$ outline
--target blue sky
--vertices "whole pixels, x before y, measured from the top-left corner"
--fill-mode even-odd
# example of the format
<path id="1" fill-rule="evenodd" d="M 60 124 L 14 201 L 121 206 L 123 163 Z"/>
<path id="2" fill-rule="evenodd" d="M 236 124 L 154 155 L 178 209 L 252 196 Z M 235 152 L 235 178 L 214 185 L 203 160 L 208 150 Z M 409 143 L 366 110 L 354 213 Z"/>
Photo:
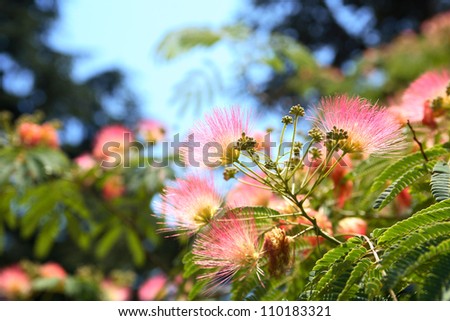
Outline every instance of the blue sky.
<path id="1" fill-rule="evenodd" d="M 176 118 L 176 111 L 171 104 L 170 99 L 174 85 L 182 79 L 186 72 L 196 66 L 201 67 L 205 52 L 198 51 L 169 63 L 156 59 L 155 50 L 159 42 L 167 32 L 185 27 L 196 26 L 218 27 L 233 21 L 234 16 L 245 2 L 237 0 L 218 1 L 198 0 L 183 1 L 169 0 L 164 1 L 144 0 L 95 0 L 68 0 L 61 2 L 61 16 L 50 38 L 50 42 L 56 49 L 80 56 L 75 65 L 73 76 L 77 79 L 83 79 L 96 72 L 111 67 L 120 67 L 125 73 L 130 87 L 137 95 L 144 116 L 158 118 L 166 122 L 173 129 L 179 127 L 180 122 Z M 230 58 L 224 50 L 215 50 L 207 57 L 216 61 L 225 61 Z M 217 97 L 215 104 L 226 105 L 239 103 L 227 101 L 225 97 Z M 183 120 L 184 124 L 189 123 L 194 115 L 187 114 Z"/>

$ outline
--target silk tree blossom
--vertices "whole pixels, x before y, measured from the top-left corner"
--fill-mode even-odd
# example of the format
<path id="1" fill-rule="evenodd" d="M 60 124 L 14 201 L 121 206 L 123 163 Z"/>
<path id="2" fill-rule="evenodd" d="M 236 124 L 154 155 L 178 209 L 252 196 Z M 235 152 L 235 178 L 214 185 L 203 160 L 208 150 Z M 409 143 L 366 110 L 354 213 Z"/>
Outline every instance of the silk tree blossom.
<path id="1" fill-rule="evenodd" d="M 138 291 L 138 296 L 139 300 L 150 301 L 160 299 L 165 296 L 168 281 L 167 277 L 163 274 L 158 274 L 153 276 L 145 281 L 140 287 Z"/>
<path id="2" fill-rule="evenodd" d="M 101 282 L 100 287 L 102 294 L 104 300 L 111 301 L 126 301 L 131 299 L 132 293 L 131 288 L 127 287 L 129 286 L 120 285 L 113 281 L 109 279 L 106 279 Z"/>
<path id="3" fill-rule="evenodd" d="M 129 144 L 135 139 L 131 130 L 121 125 L 111 125 L 103 128 L 99 131 L 95 138 L 95 141 L 93 149 L 93 155 L 96 159 L 105 161 L 108 167 L 112 165 L 117 165 L 123 161 L 123 157 L 127 149 Z M 118 156 L 121 159 L 117 159 Z"/>
<path id="4" fill-rule="evenodd" d="M 245 176 L 242 180 L 236 184 L 234 188 L 229 191 L 226 197 L 226 202 L 229 207 L 258 206 L 268 206 L 270 200 L 273 194 L 272 191 L 267 189 L 267 187 L 255 180 L 247 176 Z"/>
<path id="5" fill-rule="evenodd" d="M 96 161 L 91 154 L 87 153 L 83 153 L 74 159 L 75 164 L 82 170 L 84 171 L 88 171 L 96 166 L 97 162 Z"/>
<path id="6" fill-rule="evenodd" d="M 63 280 L 67 278 L 67 273 L 61 265 L 57 263 L 53 262 L 48 262 L 48 263 L 41 265 L 39 269 L 39 275 L 44 278 L 54 278 Z"/>
<path id="7" fill-rule="evenodd" d="M 0 270 L 0 297 L 5 297 L 10 300 L 19 299 L 23 299 L 28 298 L 32 291 L 31 279 L 19 265 L 13 265 Z"/>
<path id="8" fill-rule="evenodd" d="M 450 104 L 450 98 L 447 98 L 447 89 L 450 84 L 450 74 L 445 70 L 440 72 L 434 71 L 426 72 L 417 79 L 407 88 L 402 97 L 402 106 L 405 110 L 409 110 L 411 114 L 418 115 L 411 118 L 414 120 L 420 116 L 422 121 L 426 121 L 427 111 L 428 110 L 433 107 L 433 102 L 437 99 L 441 98 L 443 103 Z"/>
<path id="9" fill-rule="evenodd" d="M 36 124 L 31 122 L 23 122 L 18 126 L 17 131 L 19 135 L 20 140 L 25 146 L 32 147 L 40 145 L 55 148 L 59 147 L 59 140 L 57 131 L 54 125 L 50 123 L 45 123 L 41 125 Z"/>
<path id="10" fill-rule="evenodd" d="M 404 138 L 401 131 L 401 126 L 390 113 L 376 105 L 372 105 L 369 101 L 356 97 L 352 98 L 344 95 L 332 97 L 323 98 L 315 109 L 313 117 L 308 117 L 313 120 L 316 127 L 328 136 L 334 137 L 340 134 L 340 148 L 347 153 L 358 153 L 380 155 L 390 154 L 398 152 L 403 148 L 403 144 Z"/>
<path id="11" fill-rule="evenodd" d="M 216 167 L 231 164 L 238 159 L 240 152 L 236 145 L 239 139 L 242 138 L 243 133 L 248 136 L 251 136 L 250 128 L 251 112 L 236 106 L 229 108 L 216 108 L 206 115 L 203 120 L 196 123 L 189 133 L 189 146 L 182 147 L 180 151 L 182 157 L 187 165 L 203 167 Z"/>
<path id="12" fill-rule="evenodd" d="M 349 234 L 364 235 L 367 233 L 367 229 L 368 225 L 366 221 L 361 218 L 355 217 L 348 217 L 339 221 L 338 226 L 337 224 L 336 232 L 339 234 L 344 234 L 344 239 L 345 238 L 347 239 L 353 237 L 350 235 L 345 235 L 345 234 Z"/>
<path id="13" fill-rule="evenodd" d="M 152 143 L 156 143 L 160 141 L 164 138 L 166 131 L 163 124 L 160 122 L 156 120 L 150 119 L 144 119 L 146 120 L 141 120 L 138 125 L 138 134 L 146 141 Z"/>
<path id="14" fill-rule="evenodd" d="M 211 271 L 200 277 L 205 278 L 212 278 L 212 287 L 225 283 L 231 279 L 240 271 L 246 271 L 242 278 L 255 271 L 259 279 L 263 273 L 259 265 L 263 252 L 262 244 L 259 244 L 257 228 L 253 216 L 238 217 L 230 212 L 222 218 L 212 222 L 209 229 L 201 232 L 194 242 L 192 252 L 194 256 L 194 262 L 202 268 Z"/>
<path id="15" fill-rule="evenodd" d="M 166 187 L 163 193 L 161 202 L 157 203 L 156 207 L 169 224 L 175 226 L 166 230 L 174 230 L 180 233 L 186 232 L 192 234 L 198 231 L 202 227 L 208 224 L 221 208 L 223 200 L 214 185 L 212 175 L 202 176 L 195 174 L 191 174 L 184 179 L 177 179 L 175 183 L 171 186 Z"/>

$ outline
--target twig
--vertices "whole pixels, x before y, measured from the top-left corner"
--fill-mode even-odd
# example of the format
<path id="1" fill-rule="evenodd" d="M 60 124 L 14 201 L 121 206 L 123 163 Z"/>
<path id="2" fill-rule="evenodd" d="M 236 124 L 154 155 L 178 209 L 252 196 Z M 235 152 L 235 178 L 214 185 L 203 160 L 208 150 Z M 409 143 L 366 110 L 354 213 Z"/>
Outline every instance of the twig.
<path id="1" fill-rule="evenodd" d="M 375 263 L 379 265 L 381 261 L 370 239 L 365 235 L 361 235 L 367 242 L 369 244 L 370 250 L 371 250 L 373 254 L 375 259 Z M 390 288 L 389 287 L 389 292 L 393 300 L 394 301 L 398 301 L 398 300 L 394 291 Z M 383 270 L 382 269 L 381 274 L 385 277 L 386 277 L 387 273 Z"/>
<path id="2" fill-rule="evenodd" d="M 422 155 L 426 162 L 428 162 L 429 161 L 427 156 L 424 151 L 422 143 L 417 139 L 415 131 L 411 125 L 409 121 L 410 120 L 407 120 L 407 124 L 413 135 L 413 139 L 418 145 L 420 149 Z"/>

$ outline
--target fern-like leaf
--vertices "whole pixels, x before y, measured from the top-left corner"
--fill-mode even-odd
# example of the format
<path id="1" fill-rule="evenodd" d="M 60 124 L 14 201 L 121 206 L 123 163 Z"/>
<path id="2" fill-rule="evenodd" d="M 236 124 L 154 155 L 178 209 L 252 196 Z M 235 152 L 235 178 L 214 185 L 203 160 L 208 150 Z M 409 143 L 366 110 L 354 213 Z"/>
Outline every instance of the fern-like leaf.
<path id="1" fill-rule="evenodd" d="M 394 181 L 398 179 L 402 176 L 413 167 L 424 163 L 424 159 L 422 154 L 420 151 L 402 158 L 386 168 L 374 181 L 371 190 L 375 191 L 382 187 L 388 181 Z M 425 151 L 425 154 L 427 155 L 428 161 L 450 153 L 450 147 L 447 143 L 443 145 L 439 145 Z"/>
<path id="2" fill-rule="evenodd" d="M 373 205 L 373 209 L 382 209 L 394 199 L 401 191 L 415 182 L 430 172 L 436 162 L 430 162 L 425 165 L 420 164 L 414 167 L 402 175 L 398 178 L 387 188 L 380 195 L 375 201 Z"/>
<path id="3" fill-rule="evenodd" d="M 431 191 L 433 196 L 436 200 L 438 202 L 445 200 L 450 198 L 450 169 L 449 165 L 445 162 L 440 161 L 434 166 L 431 178 Z"/>
<path id="4" fill-rule="evenodd" d="M 426 226 L 450 220 L 450 200 L 446 200 L 439 203 L 433 205 L 416 213 L 408 219 L 398 222 L 382 233 L 378 240 L 378 245 L 386 245 L 394 242 L 405 235 L 411 234 L 420 228 L 426 227 Z"/>

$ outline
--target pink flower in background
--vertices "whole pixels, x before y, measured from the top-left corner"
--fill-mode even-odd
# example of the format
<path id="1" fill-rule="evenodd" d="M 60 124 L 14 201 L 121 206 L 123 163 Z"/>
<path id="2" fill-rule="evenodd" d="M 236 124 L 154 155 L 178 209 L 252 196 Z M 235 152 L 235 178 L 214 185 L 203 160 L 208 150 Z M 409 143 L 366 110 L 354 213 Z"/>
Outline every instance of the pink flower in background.
<path id="1" fill-rule="evenodd" d="M 44 264 L 39 267 L 39 275 L 44 278 L 53 278 L 64 279 L 68 276 L 67 275 L 66 271 L 62 268 L 62 266 L 57 263 L 51 262 L 47 262 L 49 263 Z"/>
<path id="2" fill-rule="evenodd" d="M 212 285 L 224 283 L 233 277 L 240 269 L 250 273 L 255 270 L 258 275 L 262 274 L 258 264 L 263 252 L 262 247 L 258 241 L 258 235 L 255 221 L 252 215 L 247 215 L 238 217 L 230 212 L 222 218 L 211 223 L 210 229 L 201 232 L 195 240 L 193 246 L 194 263 L 204 269 L 213 270 L 200 277 L 212 278 Z"/>
<path id="3" fill-rule="evenodd" d="M 200 176 L 196 174 L 190 174 L 184 179 L 177 179 L 175 183 L 171 186 L 166 187 L 162 196 L 162 201 L 156 204 L 157 209 L 163 216 L 169 224 L 174 224 L 174 230 L 180 233 L 186 232 L 189 234 L 196 232 L 200 227 L 207 225 L 221 207 L 223 200 L 215 188 L 212 176 Z"/>
<path id="4" fill-rule="evenodd" d="M 334 191 L 336 199 L 336 204 L 338 208 L 343 208 L 347 199 L 351 196 L 353 189 L 353 182 L 345 178 L 345 177 L 350 171 L 352 167 L 352 163 L 351 159 L 347 153 L 342 159 L 335 167 L 330 175 L 334 185 Z M 332 166 L 337 160 L 333 158 L 331 164 Z"/>
<path id="5" fill-rule="evenodd" d="M 336 231 L 339 234 L 351 234 L 366 235 L 367 231 L 367 222 L 364 220 L 360 218 L 356 217 L 348 217 L 339 221 Z M 345 235 L 344 236 L 346 239 L 350 238 L 353 236 Z"/>
<path id="6" fill-rule="evenodd" d="M 402 107 L 411 112 L 406 116 L 411 117 L 410 121 L 413 122 L 419 119 L 427 125 L 433 125 L 434 119 L 432 119 L 432 112 L 431 105 L 433 100 L 439 97 L 446 98 L 446 90 L 450 83 L 450 74 L 445 70 L 440 72 L 434 71 L 426 72 L 413 82 L 409 86 L 404 93 L 402 99 Z"/>
<path id="7" fill-rule="evenodd" d="M 180 151 L 182 157 L 187 165 L 204 167 L 216 167 L 233 163 L 239 156 L 239 151 L 235 149 L 236 142 L 241 138 L 243 133 L 251 137 L 251 133 L 249 128 L 251 113 L 239 107 L 234 107 L 230 108 L 216 108 L 206 115 L 202 121 L 197 122 L 189 133 L 189 136 L 193 138 L 193 146 L 189 147 L 182 147 Z"/>
<path id="8" fill-rule="evenodd" d="M 29 277 L 23 270 L 19 265 L 13 265 L 0 270 L 0 296 L 4 296 L 9 299 L 22 299 L 26 298 L 30 295 L 31 291 L 31 281 Z"/>
<path id="9" fill-rule="evenodd" d="M 54 148 L 57 148 L 59 145 L 59 141 L 57 132 L 54 126 L 48 123 L 41 125 L 36 124 L 31 122 L 24 122 L 19 125 L 17 129 L 20 139 L 23 144 L 27 146 L 34 147 L 32 146 L 42 145 Z"/>
<path id="10" fill-rule="evenodd" d="M 412 123 L 421 123 L 424 117 L 424 112 L 423 107 L 417 110 L 405 105 L 399 104 L 396 105 L 393 105 L 389 107 L 388 107 L 387 111 L 401 124 L 406 124 L 408 120 Z"/>
<path id="11" fill-rule="evenodd" d="M 333 234 L 332 223 L 328 217 L 325 213 L 321 211 L 317 211 L 313 209 L 307 209 L 307 213 L 310 217 L 315 218 L 318 226 L 325 232 L 331 235 Z M 311 244 L 311 246 L 316 246 L 324 241 L 324 237 L 313 235 L 311 236 L 304 236 L 303 238 Z M 310 221 L 303 217 L 299 217 L 297 220 L 298 223 L 306 225 L 313 225 Z"/>
<path id="12" fill-rule="evenodd" d="M 404 189 L 403 189 L 394 200 L 394 204 L 396 211 L 397 214 L 402 214 L 409 210 L 411 207 L 412 201 L 412 197 L 410 193 L 410 188 L 408 187 Z"/>
<path id="13" fill-rule="evenodd" d="M 112 281 L 113 280 L 106 279 L 101 282 L 100 287 L 103 294 L 104 299 L 110 301 L 123 301 L 130 300 L 131 298 L 131 289 L 128 287 L 119 285 Z"/>
<path id="14" fill-rule="evenodd" d="M 245 176 L 242 180 L 251 184 L 256 185 L 254 186 L 246 184 L 247 183 L 238 182 L 233 189 L 230 190 L 226 197 L 226 202 L 229 207 L 257 206 L 267 206 L 273 194 L 271 190 L 267 190 L 266 187 L 257 181 L 247 176 Z M 255 186 L 257 186 L 262 186 L 260 188 Z"/>
<path id="15" fill-rule="evenodd" d="M 266 146 L 265 142 L 266 142 L 266 136 L 271 134 L 266 131 L 255 131 L 253 134 L 252 138 L 254 138 L 257 144 L 256 144 L 255 148 L 256 150 L 267 151 L 270 146 Z M 270 140 L 269 137 L 267 140 Z"/>
<path id="16" fill-rule="evenodd" d="M 448 33 L 450 30 L 450 10 L 436 15 L 430 19 L 427 20 L 422 24 L 421 29 L 422 33 L 429 37 L 432 37 L 437 35 L 442 34 L 442 36 L 447 36 L 448 40 Z"/>
<path id="17" fill-rule="evenodd" d="M 96 166 L 97 162 L 96 161 L 92 156 L 91 154 L 85 153 L 75 158 L 74 161 L 78 166 L 79 167 L 84 170 L 87 171 L 91 169 Z"/>
<path id="18" fill-rule="evenodd" d="M 290 202 L 277 195 L 273 194 L 269 201 L 269 202 L 267 206 L 268 207 L 277 211 L 282 214 L 290 214 L 299 212 L 299 209 L 298 209 Z M 303 205 L 306 207 L 309 205 L 305 204 Z"/>
<path id="19" fill-rule="evenodd" d="M 97 134 L 95 140 L 93 151 L 93 155 L 96 159 L 111 162 L 115 162 L 116 160 L 117 154 L 123 157 L 125 150 L 130 146 L 126 146 L 128 143 L 134 141 L 134 137 L 132 131 L 125 127 L 121 125 L 113 125 L 102 128 Z M 106 145 L 108 143 L 115 143 L 110 146 Z"/>
<path id="20" fill-rule="evenodd" d="M 394 153 L 403 148 L 403 136 L 401 132 L 401 127 L 392 115 L 385 110 L 377 106 L 362 98 L 352 98 L 345 96 L 337 96 L 335 97 L 323 98 L 315 110 L 315 115 L 311 118 L 319 129 L 325 134 L 332 132 L 334 129 L 347 131 L 348 137 L 343 143 L 342 149 L 347 152 L 352 153 L 359 153 L 380 155 Z"/>
<path id="21" fill-rule="evenodd" d="M 17 129 L 20 139 L 22 143 L 28 146 L 35 146 L 39 144 L 42 136 L 42 132 L 40 126 L 34 123 L 28 122 L 24 122 L 19 125 Z"/>
<path id="22" fill-rule="evenodd" d="M 46 123 L 44 123 L 41 127 L 41 139 L 42 143 L 48 146 L 53 148 L 57 148 L 59 145 L 59 141 L 58 134 L 55 128 L 52 124 Z"/>
<path id="23" fill-rule="evenodd" d="M 138 296 L 139 300 L 145 301 L 149 301 L 154 300 L 160 298 L 166 287 L 167 280 L 166 276 L 162 274 L 158 274 L 150 278 L 144 282 L 141 286 L 138 291 Z"/>
<path id="24" fill-rule="evenodd" d="M 123 195 L 125 191 L 125 187 L 124 182 L 122 176 L 118 175 L 114 175 L 107 177 L 103 185 L 102 192 L 103 197 L 107 200 L 112 200 L 117 198 Z"/>
<path id="25" fill-rule="evenodd" d="M 141 137 L 146 141 L 148 142 L 155 143 L 161 141 L 164 137 L 166 132 L 164 126 L 160 122 L 155 120 L 147 119 L 148 120 L 143 120 L 139 122 L 138 127 L 138 132 Z"/>

